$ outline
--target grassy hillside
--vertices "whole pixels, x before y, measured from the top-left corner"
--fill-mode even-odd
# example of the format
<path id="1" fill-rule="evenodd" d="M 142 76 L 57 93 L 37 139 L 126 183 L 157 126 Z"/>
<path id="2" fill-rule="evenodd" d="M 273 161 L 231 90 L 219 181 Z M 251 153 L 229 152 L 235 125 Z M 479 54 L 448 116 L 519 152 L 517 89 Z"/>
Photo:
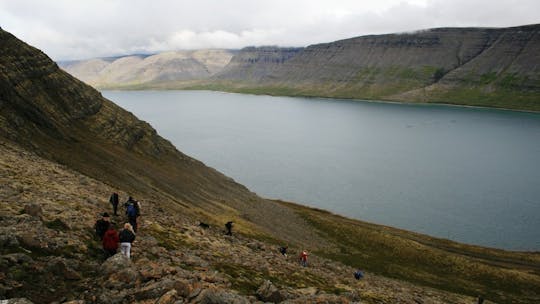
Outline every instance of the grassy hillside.
<path id="1" fill-rule="evenodd" d="M 540 285 L 540 253 L 519 253 L 462 244 L 393 228 L 357 221 L 323 211 L 289 203 L 280 202 L 296 211 L 307 220 L 314 230 L 326 239 L 331 240 L 338 249 L 316 251 L 322 256 L 339 261 L 351 266 L 361 267 L 382 275 L 409 281 L 450 291 L 472 295 L 482 294 L 497 302 L 506 303 L 523 301 L 532 303 L 540 301 L 540 298 L 536 291 Z"/>

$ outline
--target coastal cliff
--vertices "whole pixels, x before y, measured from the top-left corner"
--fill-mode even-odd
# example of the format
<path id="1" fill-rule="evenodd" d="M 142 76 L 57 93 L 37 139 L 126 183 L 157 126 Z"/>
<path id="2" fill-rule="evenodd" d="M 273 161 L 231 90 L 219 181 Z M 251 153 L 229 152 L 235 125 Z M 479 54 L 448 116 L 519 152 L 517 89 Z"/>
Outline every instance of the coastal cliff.
<path id="1" fill-rule="evenodd" d="M 531 110 L 540 111 L 540 24 L 509 28 L 442 28 L 408 33 L 365 36 L 310 46 L 298 50 L 280 65 L 273 62 L 246 62 L 242 65 L 236 64 L 244 56 L 256 57 L 256 53 L 268 57 L 269 48 L 249 48 L 241 50 L 222 71 L 213 76 L 203 87 L 243 92 L 282 95 L 316 96 L 325 97 L 387 100 L 411 102 L 434 102 Z M 282 50 L 274 48 L 275 56 L 279 57 Z"/>

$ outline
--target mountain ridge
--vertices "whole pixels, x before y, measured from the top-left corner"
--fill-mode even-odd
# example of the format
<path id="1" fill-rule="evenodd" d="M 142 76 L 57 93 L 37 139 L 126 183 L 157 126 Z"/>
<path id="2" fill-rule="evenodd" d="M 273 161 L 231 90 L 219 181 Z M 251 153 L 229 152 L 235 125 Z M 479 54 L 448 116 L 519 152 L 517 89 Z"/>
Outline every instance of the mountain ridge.
<path id="1" fill-rule="evenodd" d="M 540 111 L 540 59 L 536 51 L 539 47 L 539 23 L 505 28 L 475 27 L 442 27 L 409 32 L 359 36 L 335 41 L 310 45 L 306 47 L 277 47 L 273 46 L 249 47 L 233 52 L 209 73 L 203 72 L 204 68 L 186 65 L 176 68 L 178 73 L 155 73 L 153 77 L 133 76 L 126 78 L 105 77 L 97 76 L 105 69 L 95 62 L 87 69 L 63 65 L 67 71 L 101 89 L 205 89 L 260 94 L 377 100 L 405 102 L 439 103 L 501 108 L 531 111 Z M 108 64 L 111 75 L 123 69 Z M 130 75 L 142 75 L 141 70 L 130 68 Z M 138 63 L 131 63 L 132 67 Z"/>
<path id="2" fill-rule="evenodd" d="M 253 57 L 259 56 L 251 49 L 241 50 L 222 71 L 213 76 L 211 80 L 187 88 L 194 89 L 211 89 L 260 94 L 384 100 L 406 102 L 428 102 L 540 111 L 540 60 L 538 54 L 540 24 L 508 28 L 440 28 L 407 33 L 363 36 L 308 46 L 281 65 L 274 64 L 272 68 L 265 68 L 271 72 L 259 75 L 264 69 L 258 64 L 240 66 L 234 63 L 244 54 L 249 54 Z M 241 74 L 245 75 L 256 74 L 258 78 L 234 77 Z"/>
<path id="3" fill-rule="evenodd" d="M 170 51 L 144 55 L 137 54 L 122 56 L 69 61 L 62 61 L 58 63 L 61 67 L 83 81 L 93 86 L 101 88 L 137 86 L 136 85 L 157 83 L 165 81 L 176 80 L 180 81 L 204 79 L 210 77 L 228 63 L 235 51 L 223 49 L 203 49 L 188 51 Z"/>

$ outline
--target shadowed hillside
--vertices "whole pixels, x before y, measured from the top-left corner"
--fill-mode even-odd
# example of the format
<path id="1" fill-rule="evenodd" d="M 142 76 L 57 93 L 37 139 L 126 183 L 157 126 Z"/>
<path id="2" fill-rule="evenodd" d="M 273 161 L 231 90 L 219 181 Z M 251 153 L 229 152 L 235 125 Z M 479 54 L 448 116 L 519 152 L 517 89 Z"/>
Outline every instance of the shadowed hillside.
<path id="1" fill-rule="evenodd" d="M 237 216 L 241 215 L 256 222 L 263 230 L 270 229 L 276 233 L 280 229 L 284 239 L 290 237 L 286 232 L 291 227 L 283 227 L 277 219 L 290 217 L 291 226 L 301 222 L 296 215 L 273 202 L 261 199 L 231 179 L 180 152 L 168 141 L 160 137 L 152 127 L 103 97 L 100 93 L 60 69 L 43 53 L 25 44 L 2 30 L 0 38 L 2 45 L 0 52 L 1 80 L 0 96 L 2 103 L 2 114 L 0 118 L 1 136 L 16 142 L 48 158 L 59 162 L 88 175 L 120 188 L 138 193 L 168 195 L 192 212 Z"/>
<path id="2" fill-rule="evenodd" d="M 224 175 L 181 153 L 150 126 L 103 97 L 95 90 L 61 70 L 43 53 L 0 29 L 0 279 L 0 298 L 27 296 L 38 302 L 84 300 L 89 303 L 211 303 L 246 303 L 260 301 L 299 303 L 346 303 L 354 301 L 369 303 L 470 303 L 475 295 L 482 294 L 490 301 L 505 303 L 536 303 L 540 301 L 540 257 L 538 253 L 511 252 L 461 244 L 388 227 L 352 220 L 323 211 L 283 202 L 262 199 Z M 98 241 L 93 238 L 92 225 L 98 213 L 108 209 L 107 196 L 115 189 L 124 197 L 131 194 L 143 202 L 144 212 L 132 262 L 117 257 L 103 262 Z M 310 268 L 301 268 L 296 261 L 297 252 L 305 248 L 312 252 Z M 222 226 L 228 220 L 235 220 L 235 236 L 223 237 Z M 360 283 L 351 279 L 351 271 L 361 266 L 369 276 Z M 276 252 L 277 245 L 289 244 L 292 256 L 287 261 Z M 208 231 L 195 226 L 198 221 L 208 222 L 211 227 Z M 121 216 L 113 220 L 121 223 L 126 220 Z"/>

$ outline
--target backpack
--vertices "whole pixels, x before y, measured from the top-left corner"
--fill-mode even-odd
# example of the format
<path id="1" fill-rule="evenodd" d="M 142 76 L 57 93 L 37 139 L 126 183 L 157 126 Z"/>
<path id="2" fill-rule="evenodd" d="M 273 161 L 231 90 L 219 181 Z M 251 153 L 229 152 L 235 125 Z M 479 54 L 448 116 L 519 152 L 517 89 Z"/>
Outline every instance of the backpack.
<path id="1" fill-rule="evenodd" d="M 131 204 L 127 206 L 127 210 L 126 212 L 128 217 L 135 217 L 137 216 L 137 212 L 135 206 L 132 204 Z"/>

